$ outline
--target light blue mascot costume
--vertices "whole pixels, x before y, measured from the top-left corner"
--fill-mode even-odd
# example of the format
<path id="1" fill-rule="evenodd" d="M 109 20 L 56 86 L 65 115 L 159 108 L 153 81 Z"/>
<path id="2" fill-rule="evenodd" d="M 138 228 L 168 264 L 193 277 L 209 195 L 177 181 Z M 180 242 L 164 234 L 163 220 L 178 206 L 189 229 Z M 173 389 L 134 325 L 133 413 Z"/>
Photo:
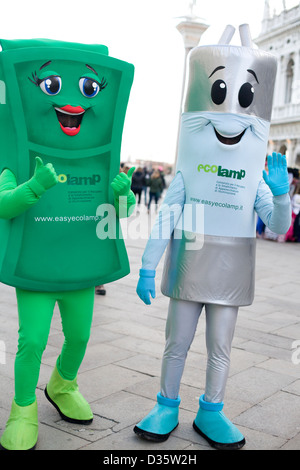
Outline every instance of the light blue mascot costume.
<path id="1" fill-rule="evenodd" d="M 253 303 L 255 270 L 255 219 L 257 214 L 271 230 L 277 233 L 285 233 L 290 225 L 290 199 L 286 157 L 275 153 L 268 157 L 268 172 L 264 170 L 277 66 L 275 56 L 253 47 L 248 25 L 240 25 L 241 46 L 229 45 L 235 29 L 227 25 L 218 45 L 197 47 L 190 51 L 188 77 L 182 116 L 176 174 L 169 188 L 143 255 L 137 293 L 146 304 L 150 304 L 150 295 L 155 298 L 155 270 L 167 246 L 161 291 L 170 298 L 168 317 L 166 327 L 166 344 L 162 364 L 161 389 L 157 396 L 157 403 L 147 416 L 134 427 L 135 433 L 148 440 L 164 441 L 177 426 L 180 400 L 179 389 L 187 353 L 193 340 L 199 317 L 204 306 L 206 313 L 206 343 L 208 355 L 205 392 L 199 399 L 200 407 L 193 424 L 195 430 L 214 447 L 220 449 L 240 449 L 245 443 L 245 438 L 222 411 L 226 385 L 229 370 L 231 346 L 239 307 Z"/>

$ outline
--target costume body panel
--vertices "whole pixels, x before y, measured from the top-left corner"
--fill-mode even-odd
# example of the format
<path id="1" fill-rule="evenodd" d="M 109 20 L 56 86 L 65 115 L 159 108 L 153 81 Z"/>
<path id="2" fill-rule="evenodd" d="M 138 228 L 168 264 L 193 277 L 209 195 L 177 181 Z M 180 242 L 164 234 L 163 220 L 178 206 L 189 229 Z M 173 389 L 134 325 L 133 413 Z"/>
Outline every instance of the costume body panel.
<path id="1" fill-rule="evenodd" d="M 186 193 L 182 173 L 177 173 L 168 189 L 160 214 L 155 223 L 143 254 L 142 263 L 143 269 L 155 270 L 166 248 L 167 248 L 161 287 L 164 294 L 179 299 L 203 302 L 228 304 L 228 298 L 231 305 L 245 305 L 249 302 L 251 303 L 254 290 L 254 275 L 256 243 L 256 238 L 218 237 L 200 234 L 191 237 L 189 232 L 185 238 L 185 233 L 180 230 L 177 234 L 176 227 L 183 211 L 186 199 Z M 265 183 L 260 181 L 257 191 L 254 207 L 256 213 L 277 233 L 284 233 L 289 224 L 290 217 L 289 213 L 290 201 L 288 195 L 274 197 Z M 211 272 L 218 273 L 214 276 L 210 275 Z M 230 270 L 235 267 L 235 272 Z M 203 275 L 199 276 L 199 270 Z"/>
<path id="2" fill-rule="evenodd" d="M 203 242 L 203 247 L 195 250 L 185 248 L 191 246 L 192 242 L 184 238 L 178 240 L 172 237 L 166 255 L 161 286 L 162 293 L 170 298 L 233 306 L 249 305 L 253 302 L 255 277 L 255 257 L 256 241 L 252 238 L 242 238 L 205 236 L 199 244 Z M 197 245 L 197 240 L 193 243 Z"/>
<path id="3" fill-rule="evenodd" d="M 125 62 L 109 57 L 105 46 L 88 47 L 44 40 L 31 43 L 27 41 L 12 44 L 4 41 L 0 59 L 1 78 L 6 85 L 6 96 L 7 106 L 1 106 L 0 120 L 3 125 L 1 143 L 1 169 L 7 167 L 15 174 L 18 184 L 25 182 L 32 175 L 36 155 L 40 156 L 45 164 L 52 163 L 57 172 L 59 183 L 34 206 L 24 214 L 8 222 L 1 221 L 1 233 L 7 242 L 0 246 L 0 278 L 2 282 L 19 288 L 40 291 L 76 290 L 112 281 L 129 274 L 129 264 L 118 218 L 113 210 L 114 198 L 110 183 L 119 171 L 121 137 L 128 98 L 133 78 L 133 66 Z M 56 96 L 47 96 L 29 79 L 45 61 L 45 54 L 51 58 L 51 63 L 40 72 L 46 74 L 46 69 L 50 67 L 49 74 L 61 73 L 62 91 Z M 78 135 L 70 137 L 61 131 L 56 109 L 75 104 L 85 109 Z M 80 91 L 78 83 L 81 75 L 87 76 L 86 64 L 90 64 L 108 84 L 94 99 L 93 104 Z M 112 206 L 106 218 L 107 224 L 114 228 L 115 236 L 100 239 L 96 234 L 97 227 L 106 214 L 101 210 L 97 216 L 97 208 L 106 204 Z M 15 140 L 8 137 L 15 132 Z M 10 117 L 7 121 L 8 109 Z"/>
<path id="4" fill-rule="evenodd" d="M 173 298 L 235 306 L 252 304 L 254 294 L 255 252 L 255 216 L 254 207 L 266 149 L 266 137 L 270 124 L 252 116 L 202 112 L 204 113 L 184 113 L 182 117 L 177 169 L 182 175 L 186 193 L 185 206 L 167 251 L 162 284 L 162 293 Z M 239 133 L 245 130 L 242 141 L 233 146 L 227 146 L 217 140 L 214 129 L 219 127 L 225 121 L 228 129 L 233 128 Z M 196 242 L 187 242 L 185 231 L 196 234 Z M 199 205 L 202 210 L 200 214 L 195 212 Z M 185 164 L 188 157 L 189 165 Z M 186 216 L 188 208 L 190 213 Z"/>

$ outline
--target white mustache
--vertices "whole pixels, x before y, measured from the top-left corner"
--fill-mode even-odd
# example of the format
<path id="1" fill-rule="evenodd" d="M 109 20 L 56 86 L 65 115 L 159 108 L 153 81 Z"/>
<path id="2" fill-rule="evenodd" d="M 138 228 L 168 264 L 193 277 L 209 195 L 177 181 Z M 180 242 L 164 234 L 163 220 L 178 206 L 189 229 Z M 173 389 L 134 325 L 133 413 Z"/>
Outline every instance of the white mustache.
<path id="1" fill-rule="evenodd" d="M 203 112 L 188 112 L 182 114 L 182 124 L 193 133 L 199 132 L 206 126 L 210 124 L 221 134 L 230 137 L 232 137 L 241 133 L 249 127 L 251 131 L 258 139 L 265 141 L 268 137 L 270 123 L 267 121 L 255 116 L 239 114 L 227 113 Z"/>

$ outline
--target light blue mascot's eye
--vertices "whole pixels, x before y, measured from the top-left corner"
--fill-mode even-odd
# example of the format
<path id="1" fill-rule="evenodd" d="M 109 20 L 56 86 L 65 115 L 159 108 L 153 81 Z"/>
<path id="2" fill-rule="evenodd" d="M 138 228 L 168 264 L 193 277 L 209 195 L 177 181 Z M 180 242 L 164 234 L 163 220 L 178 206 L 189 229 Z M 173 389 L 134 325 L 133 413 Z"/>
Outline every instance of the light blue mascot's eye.
<path id="1" fill-rule="evenodd" d="M 218 105 L 222 104 L 225 100 L 227 92 L 227 88 L 226 83 L 222 80 L 216 80 L 212 86 L 211 93 L 211 97 L 214 103 Z"/>
<path id="2" fill-rule="evenodd" d="M 249 107 L 252 102 L 254 98 L 254 88 L 251 84 L 247 82 L 248 83 L 243 84 L 239 92 L 239 102 L 242 107 L 245 108 Z"/>

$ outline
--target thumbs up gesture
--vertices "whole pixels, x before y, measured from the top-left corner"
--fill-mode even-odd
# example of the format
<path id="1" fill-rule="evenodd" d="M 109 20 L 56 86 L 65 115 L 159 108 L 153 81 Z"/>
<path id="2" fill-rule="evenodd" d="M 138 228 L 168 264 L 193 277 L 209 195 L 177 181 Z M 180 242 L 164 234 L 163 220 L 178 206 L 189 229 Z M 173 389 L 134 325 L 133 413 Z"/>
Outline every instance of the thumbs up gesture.
<path id="1" fill-rule="evenodd" d="M 130 191 L 131 185 L 132 175 L 135 169 L 135 167 L 131 167 L 133 168 L 130 168 L 127 174 L 123 172 L 122 172 L 115 177 L 111 184 L 112 187 L 114 192 L 115 197 L 126 196 L 128 196 Z"/>
<path id="2" fill-rule="evenodd" d="M 48 163 L 44 165 L 42 160 L 40 157 L 36 157 L 36 165 L 33 178 L 46 190 L 48 190 L 49 189 L 57 184 L 58 180 L 57 176 L 52 164 Z"/>

